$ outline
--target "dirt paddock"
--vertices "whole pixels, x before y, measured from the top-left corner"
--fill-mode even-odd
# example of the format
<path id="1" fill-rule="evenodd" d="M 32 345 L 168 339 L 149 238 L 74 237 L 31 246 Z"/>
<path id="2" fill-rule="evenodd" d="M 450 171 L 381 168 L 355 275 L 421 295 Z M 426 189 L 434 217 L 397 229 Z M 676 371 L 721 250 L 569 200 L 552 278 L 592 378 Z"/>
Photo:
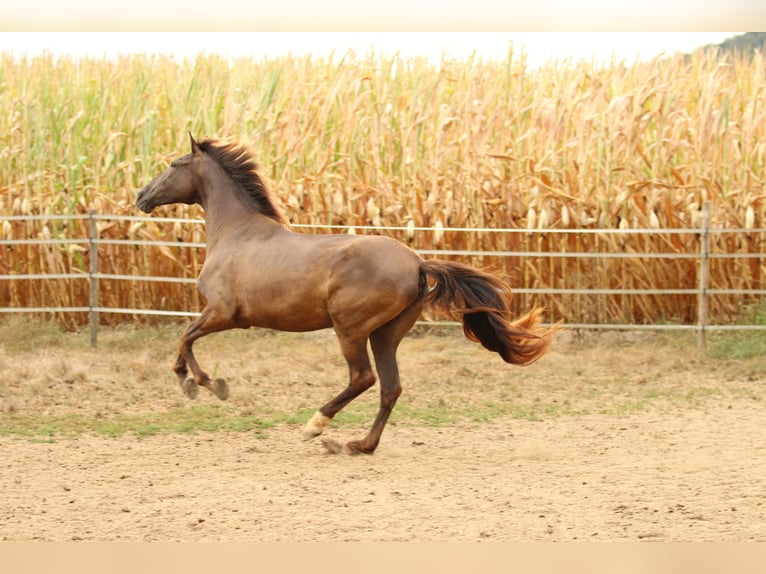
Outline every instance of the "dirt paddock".
<path id="1" fill-rule="evenodd" d="M 401 362 L 405 389 L 399 418 L 394 418 L 374 456 L 329 455 L 317 440 L 302 442 L 300 422 L 281 422 L 262 432 L 158 432 L 144 436 L 82 432 L 72 436 L 22 436 L 6 427 L 0 438 L 0 540 L 205 541 L 766 541 L 766 420 L 763 400 L 766 372 L 762 358 L 725 361 L 699 358 L 693 350 L 661 340 L 584 341 L 565 336 L 542 361 L 526 369 L 513 368 L 454 334 L 418 336 L 403 345 Z M 2 415 L 9 421 L 25 414 L 52 417 L 70 414 L 107 419 L 117 412 L 162 412 L 190 408 L 169 373 L 174 341 L 163 332 L 146 341 L 136 333 L 107 339 L 93 352 L 72 335 L 44 335 L 42 345 L 11 341 L 5 329 L 0 355 Z M 343 370 L 330 336 L 223 336 L 208 349 L 205 361 L 229 376 L 233 396 L 225 408 L 244 415 L 263 403 L 274 412 L 314 408 L 342 387 Z M 342 440 L 361 437 L 371 422 L 376 398 L 372 393 L 360 407 L 362 416 L 331 426 L 327 435 Z M 434 422 L 422 414 L 450 410 L 458 416 Z M 200 395 L 198 403 L 215 405 L 212 395 Z"/>

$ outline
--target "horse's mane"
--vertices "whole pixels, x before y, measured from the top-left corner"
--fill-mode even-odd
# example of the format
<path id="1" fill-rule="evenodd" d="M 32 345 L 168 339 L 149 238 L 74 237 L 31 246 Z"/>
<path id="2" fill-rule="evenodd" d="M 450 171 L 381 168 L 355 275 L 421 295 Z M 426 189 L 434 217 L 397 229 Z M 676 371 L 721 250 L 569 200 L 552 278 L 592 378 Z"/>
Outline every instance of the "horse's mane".
<path id="1" fill-rule="evenodd" d="M 270 192 L 259 175 L 257 164 L 248 149 L 243 145 L 235 143 L 224 143 L 211 139 L 206 139 L 198 144 L 200 150 L 209 155 L 239 186 L 244 192 L 244 196 L 254 210 L 286 226 L 289 222 L 286 217 L 275 203 Z"/>

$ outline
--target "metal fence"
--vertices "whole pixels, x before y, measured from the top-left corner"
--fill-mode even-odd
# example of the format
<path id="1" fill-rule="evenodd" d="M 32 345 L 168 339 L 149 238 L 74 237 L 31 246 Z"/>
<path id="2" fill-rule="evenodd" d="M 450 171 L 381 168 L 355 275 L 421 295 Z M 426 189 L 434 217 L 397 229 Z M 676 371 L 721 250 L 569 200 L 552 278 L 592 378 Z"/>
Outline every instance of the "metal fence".
<path id="1" fill-rule="evenodd" d="M 719 288 L 710 285 L 709 265 L 711 260 L 745 258 L 758 260 L 758 265 L 763 266 L 765 253 L 760 252 L 710 253 L 711 236 L 731 234 L 765 234 L 766 229 L 723 229 L 710 227 L 710 206 L 706 203 L 703 209 L 700 228 L 680 229 L 485 229 L 438 228 L 439 232 L 554 234 L 646 235 L 668 233 L 679 235 L 692 234 L 699 236 L 699 253 L 658 252 L 654 253 L 601 252 L 597 253 L 534 251 L 497 251 L 438 249 L 415 249 L 423 256 L 447 256 L 579 258 L 588 261 L 599 259 L 694 259 L 699 266 L 698 283 L 694 288 L 683 287 L 614 289 L 610 288 L 537 288 L 513 287 L 514 293 L 532 295 L 580 295 L 599 296 L 622 295 L 685 295 L 698 297 L 697 320 L 692 324 L 635 324 L 595 323 L 584 321 L 567 322 L 566 327 L 571 329 L 654 330 L 688 330 L 698 332 L 702 346 L 708 330 L 766 330 L 766 324 L 713 325 L 709 323 L 707 313 L 710 297 L 721 295 L 754 297 L 760 300 L 766 293 L 765 289 L 741 289 Z M 22 274 L 16 273 L 0 275 L 0 290 L 11 281 L 54 280 L 85 281 L 89 283 L 89 299 L 73 306 L 0 307 L 0 313 L 88 313 L 92 345 L 96 345 L 100 313 L 181 317 L 197 317 L 199 313 L 181 309 L 118 308 L 99 305 L 99 284 L 101 280 L 178 283 L 196 283 L 196 277 L 152 276 L 99 272 L 99 257 L 90 256 L 88 268 L 69 273 Z M 0 246 L 44 245 L 55 246 L 78 245 L 96 254 L 103 245 L 117 245 L 171 247 L 199 249 L 206 245 L 199 242 L 101 238 L 98 229 L 98 222 L 154 222 L 185 225 L 204 225 L 204 220 L 106 215 L 92 212 L 86 215 L 42 215 L 0 216 L 0 223 L 18 221 L 61 221 L 88 220 L 88 237 L 51 237 L 16 239 L 0 238 Z M 299 225 L 292 226 L 303 231 L 370 232 L 437 232 L 436 228 Z"/>

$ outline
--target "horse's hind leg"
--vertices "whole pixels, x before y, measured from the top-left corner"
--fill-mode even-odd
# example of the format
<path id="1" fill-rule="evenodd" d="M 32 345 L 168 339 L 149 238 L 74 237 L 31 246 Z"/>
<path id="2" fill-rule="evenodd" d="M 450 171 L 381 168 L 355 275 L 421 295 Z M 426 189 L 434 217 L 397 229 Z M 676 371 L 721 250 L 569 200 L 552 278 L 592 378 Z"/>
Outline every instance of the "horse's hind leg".
<path id="1" fill-rule="evenodd" d="M 419 315 L 422 307 L 420 302 L 416 302 L 394 319 L 381 327 L 371 334 L 370 341 L 380 382 L 380 408 L 370 431 L 364 439 L 347 443 L 344 449 L 351 454 L 372 454 L 378 446 L 383 430 L 402 390 L 400 381 L 396 355 L 399 344 L 405 335 L 412 327 Z"/>
<path id="2" fill-rule="evenodd" d="M 212 308 L 206 307 L 199 318 L 190 325 L 183 334 L 179 343 L 179 355 L 173 368 L 185 393 L 191 398 L 196 397 L 199 386 L 206 387 L 221 400 L 226 400 L 229 395 L 228 386 L 222 378 L 212 381 L 207 373 L 201 369 L 192 351 L 193 343 L 198 339 L 210 333 L 225 330 L 232 327 L 231 321 L 217 313 Z M 189 368 L 192 372 L 193 378 L 187 378 Z"/>
<path id="3" fill-rule="evenodd" d="M 342 352 L 349 366 L 349 384 L 341 393 L 320 408 L 308 422 L 304 428 L 303 435 L 305 441 L 320 435 L 333 417 L 345 406 L 375 383 L 375 376 L 372 370 L 367 349 L 367 339 L 347 340 L 339 338 Z"/>

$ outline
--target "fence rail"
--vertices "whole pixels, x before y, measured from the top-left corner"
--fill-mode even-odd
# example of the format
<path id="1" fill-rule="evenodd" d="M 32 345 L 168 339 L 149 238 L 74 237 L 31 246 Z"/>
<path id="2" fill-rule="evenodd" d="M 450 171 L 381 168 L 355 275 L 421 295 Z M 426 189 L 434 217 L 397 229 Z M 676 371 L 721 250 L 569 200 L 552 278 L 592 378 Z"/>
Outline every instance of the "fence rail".
<path id="1" fill-rule="evenodd" d="M 575 329 L 666 330 L 698 331 L 702 346 L 708 330 L 763 330 L 766 325 L 751 324 L 723 325 L 710 324 L 707 315 L 709 297 L 720 295 L 759 297 L 766 295 L 766 289 L 737 289 L 712 287 L 707 269 L 713 259 L 753 259 L 762 267 L 764 252 L 710 253 L 711 236 L 765 234 L 766 229 L 715 229 L 710 227 L 709 205 L 705 204 L 701 228 L 691 229 L 485 229 L 416 227 L 315 225 L 299 224 L 292 227 L 306 231 L 361 232 L 436 233 L 522 234 L 526 237 L 548 235 L 601 235 L 605 237 L 641 235 L 650 237 L 654 234 L 693 235 L 699 236 L 700 251 L 695 253 L 666 251 L 645 253 L 608 251 L 601 252 L 452 249 L 415 249 L 423 256 L 488 257 L 504 258 L 512 257 L 591 260 L 606 259 L 627 260 L 676 259 L 697 261 L 700 269 L 698 284 L 694 287 L 598 288 L 514 287 L 514 293 L 529 295 L 574 295 L 601 296 L 624 295 L 675 295 L 696 296 L 698 300 L 697 321 L 693 324 L 643 324 L 595 323 L 581 320 L 567 321 L 567 327 Z M 98 257 L 90 256 L 89 268 L 67 273 L 11 273 L 0 275 L 0 289 L 10 281 L 52 280 L 85 281 L 89 283 L 89 300 L 80 305 L 0 307 L 0 313 L 88 313 L 92 340 L 96 345 L 100 313 L 177 317 L 194 317 L 200 314 L 187 310 L 107 307 L 99 304 L 99 282 L 104 280 L 134 282 L 194 284 L 196 277 L 158 276 L 99 272 Z M 205 248 L 204 242 L 102 238 L 97 225 L 109 222 L 145 223 L 149 222 L 179 225 L 203 226 L 204 220 L 163 217 L 104 215 L 92 212 L 87 215 L 58 215 L 0 216 L 0 222 L 63 222 L 88 220 L 89 237 L 52 237 L 13 239 L 0 238 L 0 246 L 10 247 L 27 245 L 56 246 L 79 246 L 96 254 L 102 246 L 117 245 L 186 248 Z"/>

